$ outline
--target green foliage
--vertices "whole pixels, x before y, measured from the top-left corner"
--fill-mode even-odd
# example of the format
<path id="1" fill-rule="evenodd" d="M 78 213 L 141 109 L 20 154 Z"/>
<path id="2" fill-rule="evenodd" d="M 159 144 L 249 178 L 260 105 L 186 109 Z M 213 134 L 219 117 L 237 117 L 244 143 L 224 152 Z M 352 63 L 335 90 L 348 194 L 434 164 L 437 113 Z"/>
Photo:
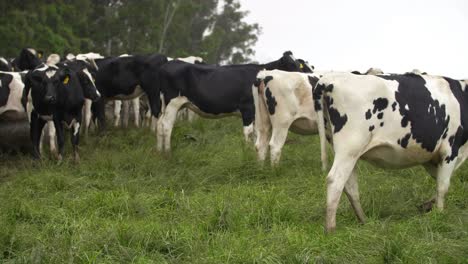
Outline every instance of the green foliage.
<path id="1" fill-rule="evenodd" d="M 190 55 L 197 55 L 203 57 L 210 63 L 227 62 L 246 62 L 253 53 L 252 47 L 260 33 L 258 24 L 249 24 L 243 21 L 246 12 L 240 11 L 241 7 L 237 1 L 229 0 L 222 3 L 218 0 L 155 0 L 121 1 L 114 0 L 36 1 L 31 0 L 19 1 L 14 0 L 0 2 L 2 13 L 0 20 L 0 55 L 11 57 L 16 56 L 22 47 L 33 47 L 51 53 L 65 54 L 69 52 L 76 53 L 93 51 L 108 55 L 117 55 L 125 53 L 150 53 L 161 52 L 173 57 L 184 57 Z M 166 21 L 166 14 L 174 12 L 172 20 Z M 167 34 L 163 34 L 166 23 L 168 27 Z"/>
<path id="2" fill-rule="evenodd" d="M 433 195 L 436 182 L 421 168 L 402 170 L 381 170 L 364 163 L 358 165 L 361 200 L 369 222 L 363 225 L 359 224 L 345 196 L 341 201 L 337 217 L 338 229 L 334 235 L 325 235 L 323 227 L 325 212 L 325 175 L 321 172 L 318 137 L 299 136 L 291 134 L 285 146 L 280 167 L 275 169 L 257 164 L 253 146 L 244 144 L 240 119 L 233 118 L 217 120 L 199 120 L 192 124 L 179 122 L 174 129 L 172 155 L 162 155 L 155 152 L 155 135 L 147 129 L 113 130 L 102 136 L 93 135 L 81 145 L 82 163 L 75 166 L 71 160 L 71 149 L 66 149 L 66 160 L 60 165 L 47 158 L 40 162 L 32 161 L 29 156 L 0 156 L 0 263 L 465 263 L 468 258 L 468 194 L 467 165 L 462 166 L 453 177 L 446 201 L 447 209 L 443 212 L 420 213 L 416 206 Z M 197 140 L 186 139 L 187 133 Z"/>

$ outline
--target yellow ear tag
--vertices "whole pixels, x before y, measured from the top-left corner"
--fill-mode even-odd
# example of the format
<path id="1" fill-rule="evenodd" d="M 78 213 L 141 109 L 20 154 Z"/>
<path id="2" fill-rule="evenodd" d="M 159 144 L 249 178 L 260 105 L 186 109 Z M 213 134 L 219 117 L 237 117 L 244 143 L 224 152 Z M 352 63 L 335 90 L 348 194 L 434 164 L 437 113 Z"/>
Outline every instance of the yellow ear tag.
<path id="1" fill-rule="evenodd" d="M 304 68 L 303 64 L 300 64 L 300 69 L 303 69 Z"/>
<path id="2" fill-rule="evenodd" d="M 38 53 L 38 58 L 41 59 L 42 57 L 42 53 Z"/>
<path id="3" fill-rule="evenodd" d="M 69 80 L 69 78 L 67 75 L 63 81 L 63 84 L 68 84 Z"/>

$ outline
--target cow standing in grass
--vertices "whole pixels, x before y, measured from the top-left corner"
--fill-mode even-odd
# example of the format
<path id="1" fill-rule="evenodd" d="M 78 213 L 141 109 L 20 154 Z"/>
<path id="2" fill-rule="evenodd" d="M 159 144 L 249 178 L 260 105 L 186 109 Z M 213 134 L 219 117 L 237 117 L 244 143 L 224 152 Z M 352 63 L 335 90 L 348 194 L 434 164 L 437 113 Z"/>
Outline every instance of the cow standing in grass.
<path id="1" fill-rule="evenodd" d="M 54 66 L 43 65 L 31 71 L 26 75 L 25 88 L 23 92 L 22 102 L 25 109 L 29 93 L 31 92 L 32 103 L 33 107 L 30 124 L 31 138 L 33 145 L 33 156 L 40 159 L 40 151 L 39 146 L 43 128 L 47 121 L 53 121 L 56 132 L 59 152 L 57 156 L 58 160 L 62 159 L 64 152 L 64 134 L 63 127 L 64 125 L 71 130 L 71 141 L 73 146 L 74 158 L 75 162 L 79 161 L 78 149 L 80 128 L 82 116 L 82 110 L 85 98 L 98 98 L 99 94 L 92 82 L 80 83 L 79 75 L 86 74 L 81 72 L 76 72 L 69 67 L 65 66 L 58 67 Z"/>
<path id="2" fill-rule="evenodd" d="M 464 162 L 468 155 L 467 141 L 468 137 L 468 87 L 465 82 L 437 76 L 409 74 L 401 75 L 380 75 L 376 76 L 345 74 L 327 74 L 320 79 L 313 93 L 319 124 L 320 139 L 323 143 L 327 132 L 335 153 L 333 165 L 327 176 L 327 197 L 326 230 L 333 231 L 336 226 L 336 211 L 343 188 L 347 195 L 357 216 L 362 223 L 366 219 L 360 203 L 357 178 L 356 163 L 360 158 L 382 167 L 391 168 L 405 168 L 421 164 L 437 182 L 436 195 L 424 204 L 429 210 L 435 202 L 437 209 L 443 209 L 445 196 L 448 190 L 453 172 Z M 329 125 L 325 132 L 324 117 Z"/>
<path id="3" fill-rule="evenodd" d="M 242 120 L 245 139 L 248 140 L 249 136 L 253 131 L 253 123 L 255 116 L 255 108 L 251 88 L 259 71 L 263 69 L 280 69 L 288 71 L 301 71 L 300 64 L 293 56 L 291 52 L 285 52 L 280 59 L 267 64 L 260 65 L 256 64 L 234 65 L 224 66 L 191 64 L 177 60 L 169 62 L 162 66 L 159 75 L 160 87 L 163 95 L 166 108 L 158 122 L 157 135 L 157 150 L 170 152 L 170 143 L 172 131 L 179 109 L 186 107 L 203 117 L 210 118 L 220 118 L 224 116 L 240 113 Z"/>

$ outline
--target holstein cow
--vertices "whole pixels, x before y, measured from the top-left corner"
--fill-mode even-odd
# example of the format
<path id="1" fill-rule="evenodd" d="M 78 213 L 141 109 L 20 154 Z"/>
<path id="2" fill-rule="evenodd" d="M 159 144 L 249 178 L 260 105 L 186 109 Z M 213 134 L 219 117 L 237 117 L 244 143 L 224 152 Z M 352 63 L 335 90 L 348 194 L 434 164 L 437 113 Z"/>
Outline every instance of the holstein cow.
<path id="1" fill-rule="evenodd" d="M 295 133 L 305 135 L 318 134 L 317 120 L 317 116 L 314 110 L 314 104 L 312 98 L 312 93 L 313 85 L 311 82 L 311 76 L 303 73 L 291 72 L 287 72 L 278 70 L 268 71 L 265 70 L 258 73 L 257 78 L 252 90 L 255 104 L 255 126 L 257 137 L 255 145 L 258 155 L 259 161 L 264 161 L 269 147 L 271 156 L 270 160 L 272 165 L 276 165 L 279 162 L 282 148 L 284 146 L 289 130 Z M 322 160 L 324 168 L 326 168 L 326 160 Z"/>
<path id="2" fill-rule="evenodd" d="M 61 160 L 64 153 L 64 137 L 63 124 L 71 130 L 71 140 L 73 147 L 75 163 L 79 161 L 78 147 L 79 139 L 79 132 L 82 116 L 82 110 L 85 97 L 90 98 L 94 98 L 99 96 L 95 87 L 91 81 L 82 85 L 79 78 L 80 72 L 77 73 L 69 67 L 65 66 L 60 67 L 54 66 L 43 65 L 28 73 L 26 77 L 25 88 L 23 92 L 22 102 L 25 107 L 28 95 L 30 91 L 31 93 L 33 108 L 31 115 L 31 138 L 33 145 L 33 156 L 40 159 L 39 143 L 41 136 L 42 130 L 47 121 L 52 120 L 56 131 L 59 151 L 57 158 Z"/>
<path id="3" fill-rule="evenodd" d="M 366 220 L 359 199 L 357 176 L 355 165 L 360 158 L 382 167 L 397 168 L 404 168 L 422 164 L 437 182 L 436 195 L 425 204 L 430 209 L 435 202 L 437 208 L 443 209 L 445 196 L 448 190 L 453 171 L 461 165 L 468 155 L 467 141 L 468 137 L 468 86 L 463 82 L 444 77 L 412 74 L 396 75 L 380 75 L 376 76 L 347 74 L 327 74 L 320 79 L 313 93 L 315 106 L 318 116 L 320 140 L 324 142 L 325 125 L 323 121 L 323 116 L 329 125 L 327 130 L 335 153 L 333 165 L 327 176 L 327 197 L 326 230 L 333 231 L 336 226 L 336 211 L 343 188 L 348 197 L 357 216 L 362 223 Z"/>
<path id="4" fill-rule="evenodd" d="M 156 54 L 151 55 L 140 55 L 121 57 L 112 57 L 99 60 L 96 60 L 99 70 L 96 76 L 96 85 L 103 97 L 94 107 L 100 124 L 104 127 L 105 121 L 105 114 L 104 112 L 105 100 L 129 100 L 139 97 L 144 93 L 147 95 L 152 113 L 154 117 L 158 117 L 160 110 L 161 102 L 157 78 L 157 73 L 162 64 L 167 63 L 167 59 L 164 55 Z"/>
<path id="5" fill-rule="evenodd" d="M 24 84 L 23 79 L 26 73 L 8 72 L 0 72 L 0 115 L 2 119 L 15 120 L 20 120 L 26 117 L 25 109 L 21 103 L 22 93 L 23 95 Z"/>
<path id="6" fill-rule="evenodd" d="M 157 136 L 157 150 L 170 151 L 170 142 L 172 130 L 179 109 L 186 107 L 204 117 L 211 118 L 218 118 L 240 112 L 244 129 L 244 134 L 246 141 L 253 130 L 253 123 L 255 116 L 255 108 L 252 93 L 252 85 L 256 79 L 257 73 L 263 69 L 279 69 L 289 71 L 301 71 L 299 64 L 290 52 L 285 52 L 280 59 L 264 65 L 252 64 L 222 66 L 190 64 L 180 61 L 171 61 L 162 66 L 159 73 L 160 87 L 167 107 L 158 121 Z"/>

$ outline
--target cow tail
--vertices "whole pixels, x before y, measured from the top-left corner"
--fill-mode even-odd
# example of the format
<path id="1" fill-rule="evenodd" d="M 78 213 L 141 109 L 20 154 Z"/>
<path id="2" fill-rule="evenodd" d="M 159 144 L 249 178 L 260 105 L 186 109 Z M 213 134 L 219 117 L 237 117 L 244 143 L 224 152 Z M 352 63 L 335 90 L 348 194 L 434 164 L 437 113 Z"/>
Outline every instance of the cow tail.
<path id="1" fill-rule="evenodd" d="M 252 93 L 254 102 L 255 110 L 255 119 L 254 123 L 256 138 L 259 139 L 259 135 L 260 131 L 267 129 L 266 125 L 264 121 L 269 119 L 268 111 L 265 100 L 263 95 L 265 88 L 264 75 L 261 71 L 257 76 L 257 78 L 252 88 Z M 256 145 L 260 143 L 256 142 Z"/>
<path id="2" fill-rule="evenodd" d="M 322 170 L 325 171 L 328 169 L 328 162 L 326 144 L 327 144 L 325 124 L 324 115 L 324 103 L 325 89 L 325 85 L 319 82 L 315 87 L 313 85 L 313 92 L 314 108 L 317 115 L 317 120 L 318 130 L 320 142 L 321 158 L 322 166 Z M 314 82 L 317 83 L 318 79 Z"/>

